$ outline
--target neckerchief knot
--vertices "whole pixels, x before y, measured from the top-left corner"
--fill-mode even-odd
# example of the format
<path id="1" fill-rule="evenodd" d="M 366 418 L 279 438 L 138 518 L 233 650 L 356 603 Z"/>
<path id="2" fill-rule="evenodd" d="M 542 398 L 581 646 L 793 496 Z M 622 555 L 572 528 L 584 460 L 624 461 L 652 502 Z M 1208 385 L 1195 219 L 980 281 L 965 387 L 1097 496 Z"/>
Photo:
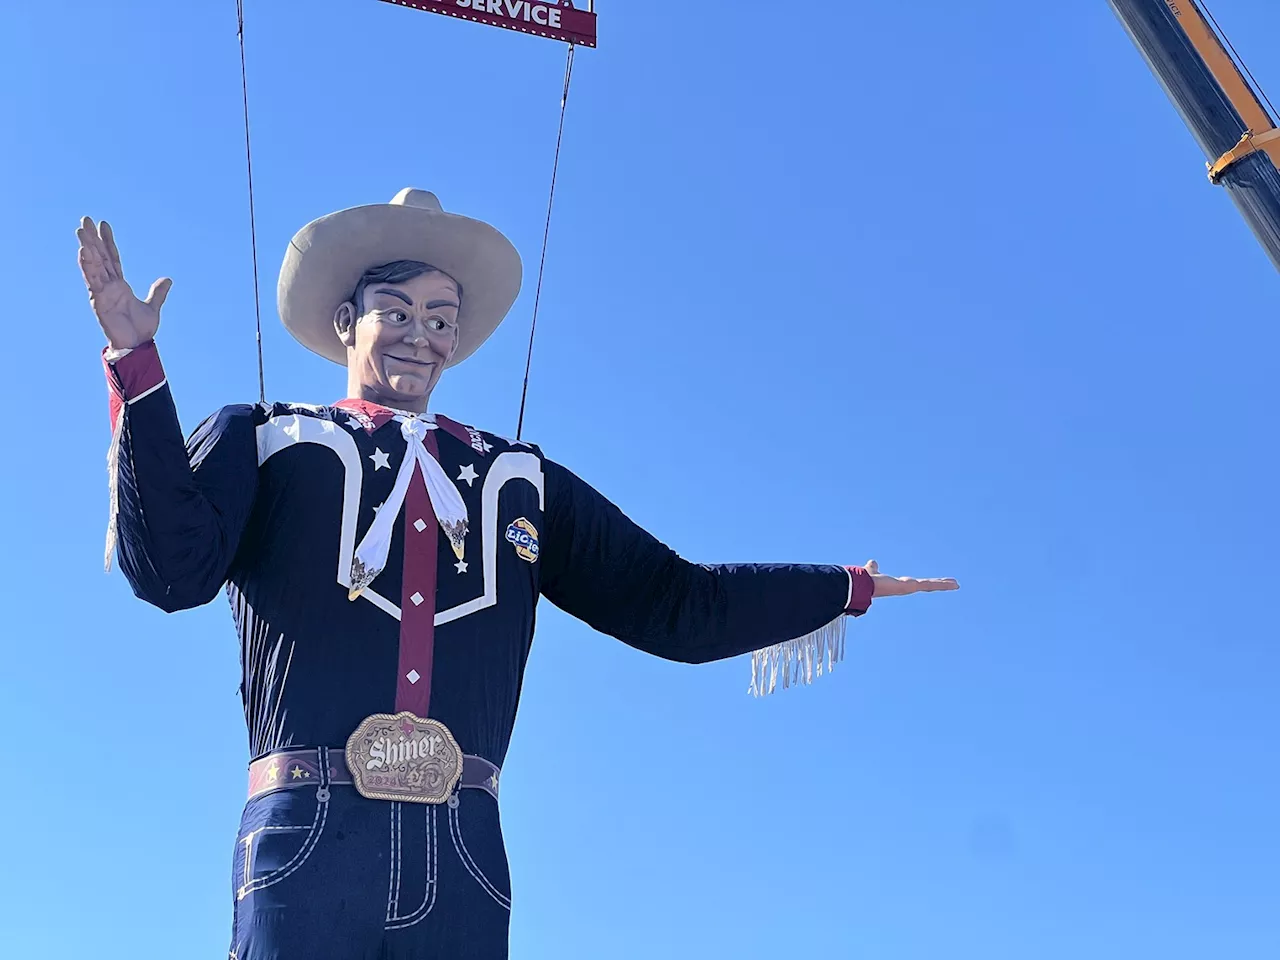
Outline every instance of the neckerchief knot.
<path id="1" fill-rule="evenodd" d="M 418 417 L 400 417 L 401 432 L 407 444 L 392 491 L 382 506 L 378 508 L 374 520 L 355 552 L 352 564 L 349 598 L 353 600 L 385 569 L 395 523 L 402 509 L 406 494 L 417 467 L 425 484 L 435 516 L 459 561 L 464 559 L 465 539 L 468 529 L 468 517 L 466 505 L 455 485 L 450 481 L 437 460 L 427 448 L 424 441 L 428 431 L 437 429 L 436 425 Z"/>

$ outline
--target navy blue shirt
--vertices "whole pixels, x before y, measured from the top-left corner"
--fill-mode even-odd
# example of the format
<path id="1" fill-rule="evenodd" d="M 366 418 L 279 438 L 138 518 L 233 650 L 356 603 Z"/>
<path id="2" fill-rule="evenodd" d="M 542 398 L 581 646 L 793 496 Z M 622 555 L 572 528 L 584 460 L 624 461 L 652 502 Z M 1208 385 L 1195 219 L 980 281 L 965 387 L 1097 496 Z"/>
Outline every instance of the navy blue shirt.
<path id="1" fill-rule="evenodd" d="M 351 553 L 388 497 L 407 446 L 395 412 L 352 400 L 336 406 L 270 404 L 227 406 L 201 424 L 186 443 L 153 343 L 107 365 L 118 454 L 114 462 L 118 562 L 138 597 L 169 612 L 204 605 L 226 588 L 241 641 L 242 697 L 252 756 L 285 747 L 340 746 L 366 716 L 404 707 L 405 676 L 414 677 L 412 691 L 429 698 L 429 715 L 447 724 L 465 751 L 502 765 L 513 727 L 540 596 L 607 635 L 665 659 L 693 663 L 731 657 L 811 633 L 851 611 L 851 573 L 837 565 L 701 565 L 686 561 L 628 519 L 618 507 L 533 445 L 518 443 L 438 417 L 426 417 L 434 455 L 467 504 L 469 527 L 461 562 L 437 525 L 416 516 L 412 492 L 398 521 L 386 568 L 356 600 L 349 599 Z M 423 569 L 434 572 L 434 584 L 421 583 Z"/>

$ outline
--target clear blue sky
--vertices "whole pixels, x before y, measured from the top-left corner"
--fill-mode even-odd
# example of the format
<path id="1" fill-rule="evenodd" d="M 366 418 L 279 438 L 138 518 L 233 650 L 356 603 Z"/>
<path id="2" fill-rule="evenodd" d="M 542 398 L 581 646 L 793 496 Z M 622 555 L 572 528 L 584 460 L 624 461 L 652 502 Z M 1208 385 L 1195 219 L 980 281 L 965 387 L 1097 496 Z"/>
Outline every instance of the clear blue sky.
<path id="1" fill-rule="evenodd" d="M 854 626 L 846 665 L 812 688 L 753 702 L 743 659 L 693 669 L 645 657 L 544 605 L 504 784 L 504 819 L 515 887 L 513 958 L 833 957 L 872 960 L 1259 960 L 1280 956 L 1275 590 L 1278 278 L 1222 192 L 1209 187 L 1198 149 L 1105 3 L 946 2 L 806 4 L 600 0 L 602 49 L 578 55 L 525 432 L 691 560 L 861 562 L 874 555 L 887 572 L 961 578 L 961 594 L 884 602 Z M 225 601 L 171 618 L 134 600 L 122 576 L 102 574 L 108 428 L 97 331 L 75 265 L 74 225 L 82 214 L 113 220 L 133 285 L 175 277 L 159 340 L 185 425 L 257 393 L 234 3 L 11 3 L 0 31 L 0 252 L 9 304 L 9 403 L 0 581 L 5 611 L 0 719 L 8 743 L 0 901 L 5 957 L 185 958 L 224 956 L 230 925 L 230 860 L 245 783 L 236 644 Z M 565 50 L 560 45 L 363 0 L 247 0 L 268 392 L 273 399 L 329 403 L 344 391 L 341 372 L 292 343 L 274 315 L 275 274 L 289 236 L 312 217 L 418 186 L 436 191 L 448 207 L 496 222 L 536 266 Z M 498 433 L 514 431 L 533 283 L 505 326 L 440 388 L 435 408 Z M 1217 0 L 1215 10 L 1262 81 L 1280 92 L 1280 7 L 1263 0 Z M 543 765 L 556 752 L 572 777 Z"/>

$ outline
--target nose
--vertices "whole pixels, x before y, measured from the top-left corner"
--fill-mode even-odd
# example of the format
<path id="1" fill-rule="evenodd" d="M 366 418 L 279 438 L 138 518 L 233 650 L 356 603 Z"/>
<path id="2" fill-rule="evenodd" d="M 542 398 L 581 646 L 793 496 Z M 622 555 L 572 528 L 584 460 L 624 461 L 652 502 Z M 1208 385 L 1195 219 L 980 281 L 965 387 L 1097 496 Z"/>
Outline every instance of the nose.
<path id="1" fill-rule="evenodd" d="M 415 323 L 406 331 L 403 339 L 405 343 L 417 348 L 427 345 L 429 342 L 425 332 L 419 324 Z"/>

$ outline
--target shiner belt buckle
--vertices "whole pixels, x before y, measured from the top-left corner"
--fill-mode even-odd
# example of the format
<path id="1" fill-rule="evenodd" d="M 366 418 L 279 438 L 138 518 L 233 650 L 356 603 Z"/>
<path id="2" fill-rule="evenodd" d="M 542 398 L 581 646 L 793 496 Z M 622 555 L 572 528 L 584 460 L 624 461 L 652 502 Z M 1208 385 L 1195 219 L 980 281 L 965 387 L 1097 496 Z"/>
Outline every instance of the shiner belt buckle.
<path id="1" fill-rule="evenodd" d="M 434 804 L 444 803 L 449 799 L 462 775 L 464 762 L 462 750 L 448 728 L 438 721 L 420 718 L 407 710 L 396 714 L 375 714 L 365 719 L 348 740 L 345 753 L 350 775 L 358 792 L 368 798 Z"/>

